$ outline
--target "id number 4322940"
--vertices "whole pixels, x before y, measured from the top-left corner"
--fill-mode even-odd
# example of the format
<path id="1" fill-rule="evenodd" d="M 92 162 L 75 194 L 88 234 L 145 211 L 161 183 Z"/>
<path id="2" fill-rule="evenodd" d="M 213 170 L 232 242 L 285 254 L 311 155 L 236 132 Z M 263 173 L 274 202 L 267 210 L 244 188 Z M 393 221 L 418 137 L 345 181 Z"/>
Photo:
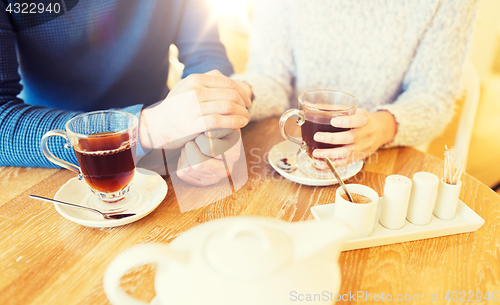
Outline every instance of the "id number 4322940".
<path id="1" fill-rule="evenodd" d="M 443 298 L 444 300 L 455 301 L 453 302 L 466 301 L 479 301 L 483 300 L 494 301 L 498 301 L 499 299 L 499 295 L 497 291 L 489 291 L 484 294 L 480 291 L 475 292 L 473 291 L 447 291 Z"/>
<path id="2" fill-rule="evenodd" d="M 27 2 L 21 3 L 16 2 L 14 3 L 9 3 L 7 7 L 6 6 L 6 11 L 10 13 L 21 14 L 34 14 L 53 13 L 57 14 L 61 11 L 61 7 L 60 3 L 54 2 L 56 3 L 25 3 Z"/>

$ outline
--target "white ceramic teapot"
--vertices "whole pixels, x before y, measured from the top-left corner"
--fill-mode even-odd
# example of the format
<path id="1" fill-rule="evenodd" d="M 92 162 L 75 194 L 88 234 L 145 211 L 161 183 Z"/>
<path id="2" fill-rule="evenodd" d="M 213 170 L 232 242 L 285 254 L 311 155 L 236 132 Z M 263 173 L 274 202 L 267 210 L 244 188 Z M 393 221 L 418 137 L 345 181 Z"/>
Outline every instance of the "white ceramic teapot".
<path id="1" fill-rule="evenodd" d="M 343 223 L 309 221 L 292 223 L 264 217 L 229 217 L 208 222 L 188 230 L 168 245 L 158 244 L 147 244 L 137 245 L 121 253 L 111 262 L 104 276 L 104 290 L 112 305 L 132 305 L 146 304 L 127 295 L 120 287 L 120 279 L 129 270 L 137 266 L 152 263 L 158 264 L 155 279 L 156 298 L 150 304 L 165 305 L 195 305 L 203 304 L 226 305 L 269 305 L 292 304 L 314 298 L 309 304 L 332 304 L 340 286 L 340 274 L 337 262 L 341 244 L 351 232 Z"/>

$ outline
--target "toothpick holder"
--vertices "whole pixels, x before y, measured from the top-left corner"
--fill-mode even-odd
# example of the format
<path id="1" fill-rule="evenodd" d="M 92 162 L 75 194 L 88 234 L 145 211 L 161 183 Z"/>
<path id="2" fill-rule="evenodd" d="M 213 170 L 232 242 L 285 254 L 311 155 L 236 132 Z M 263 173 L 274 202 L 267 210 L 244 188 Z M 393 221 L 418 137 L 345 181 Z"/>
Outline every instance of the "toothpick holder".
<path id="1" fill-rule="evenodd" d="M 439 218 L 445 220 L 450 220 L 455 217 L 456 211 L 462 184 L 460 179 L 456 185 L 446 183 L 442 177 L 439 184 L 438 196 L 434 210 L 434 215 Z"/>

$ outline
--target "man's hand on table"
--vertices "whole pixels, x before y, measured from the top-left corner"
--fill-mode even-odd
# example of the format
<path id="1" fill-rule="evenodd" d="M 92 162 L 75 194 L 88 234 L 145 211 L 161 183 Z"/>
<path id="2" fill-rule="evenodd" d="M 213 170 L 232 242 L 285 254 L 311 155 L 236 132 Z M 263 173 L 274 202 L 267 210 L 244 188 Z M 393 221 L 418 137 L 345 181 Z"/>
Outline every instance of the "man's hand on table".
<path id="1" fill-rule="evenodd" d="M 373 113 L 369 112 L 364 109 L 358 108 L 355 114 L 350 116 L 335 117 L 331 121 L 332 126 L 344 128 L 353 128 L 348 131 L 333 133 L 317 132 L 314 136 L 314 141 L 330 144 L 345 144 L 344 146 L 330 149 L 314 149 L 313 156 L 318 158 L 327 157 L 331 159 L 335 166 L 343 166 L 359 160 L 363 160 L 375 152 L 384 145 L 389 143 L 394 139 L 397 129 L 397 124 L 393 115 L 387 111 L 378 111 Z"/>
<path id="2" fill-rule="evenodd" d="M 178 82 L 172 89 L 166 99 L 153 107 L 142 110 L 139 131 L 139 138 L 141 145 L 145 148 L 156 148 L 173 149 L 180 148 L 206 131 L 223 128 L 238 129 L 248 125 L 249 115 L 247 108 L 252 104 L 246 89 L 244 89 L 233 80 L 223 75 L 218 71 L 214 70 L 204 74 L 193 74 Z M 195 91 L 196 99 L 173 100 L 176 96 L 183 97 L 180 95 Z"/>

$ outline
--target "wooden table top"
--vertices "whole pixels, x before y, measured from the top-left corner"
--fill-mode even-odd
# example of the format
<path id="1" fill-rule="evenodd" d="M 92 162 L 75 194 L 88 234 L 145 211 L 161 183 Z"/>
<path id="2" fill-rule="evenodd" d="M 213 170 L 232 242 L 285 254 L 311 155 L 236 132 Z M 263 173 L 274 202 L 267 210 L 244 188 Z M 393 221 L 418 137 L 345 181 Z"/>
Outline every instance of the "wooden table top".
<path id="1" fill-rule="evenodd" d="M 135 244 L 157 242 L 168 243 L 187 229 L 212 219 L 236 215 L 258 215 L 292 221 L 313 219 L 310 210 L 311 206 L 333 202 L 336 186 L 322 187 L 303 186 L 281 178 L 266 161 L 265 156 L 272 146 L 282 140 L 277 128 L 278 120 L 273 118 L 266 121 L 251 124 L 243 130 L 243 139 L 249 172 L 248 182 L 237 193 L 203 208 L 181 213 L 174 194 L 170 177 L 165 178 L 170 189 L 163 202 L 153 213 L 138 221 L 121 227 L 105 229 L 92 229 L 73 223 L 59 215 L 52 205 L 28 198 L 29 193 L 52 197 L 63 184 L 75 175 L 68 170 L 6 167 L 0 168 L 0 278 L 0 304 L 108 304 L 102 285 L 103 274 L 111 260 L 119 253 Z M 396 295 L 423 294 L 422 304 L 427 303 L 429 293 L 439 292 L 439 301 L 432 304 L 450 303 L 443 299 L 445 292 L 465 291 L 470 298 L 470 293 L 500 291 L 500 196 L 471 176 L 465 174 L 462 179 L 463 186 L 460 198 L 487 222 L 476 232 L 343 252 L 340 257 L 342 276 L 341 295 L 362 291 L 372 294 Z M 416 172 L 424 170 L 442 176 L 443 161 L 411 148 L 380 150 L 377 157 L 368 159 L 363 170 L 347 182 L 364 184 L 374 188 L 381 196 L 386 175 L 399 174 L 410 177 Z M 122 286 L 135 297 L 147 301 L 153 298 L 154 266 L 148 266 L 129 272 L 122 280 Z"/>

